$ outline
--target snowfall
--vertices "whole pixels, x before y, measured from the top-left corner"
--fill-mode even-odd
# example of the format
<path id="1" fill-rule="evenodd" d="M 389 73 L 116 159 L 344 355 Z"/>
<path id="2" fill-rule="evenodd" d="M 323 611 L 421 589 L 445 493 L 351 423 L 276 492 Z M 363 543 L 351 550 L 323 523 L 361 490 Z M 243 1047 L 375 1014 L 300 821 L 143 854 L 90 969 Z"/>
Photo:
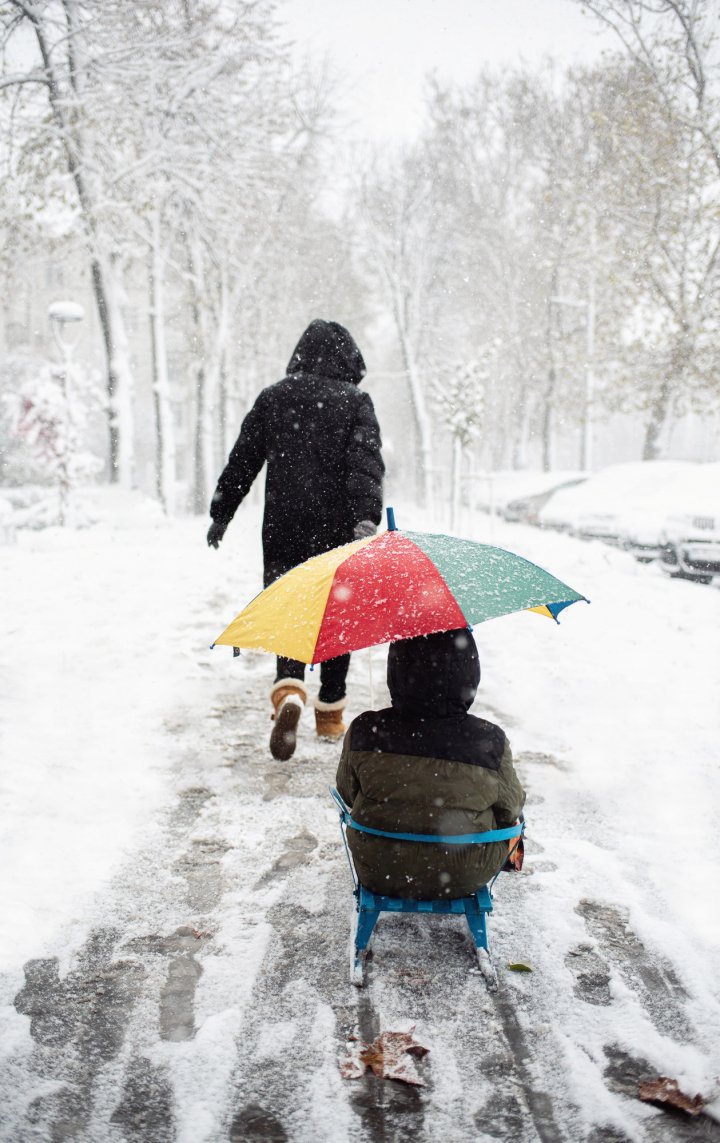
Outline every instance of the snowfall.
<path id="1" fill-rule="evenodd" d="M 709 586 L 669 579 L 618 550 L 478 514 L 464 520 L 464 535 L 518 551 L 589 597 L 564 611 L 558 624 L 530 612 L 494 620 L 475 628 L 483 675 L 474 711 L 506 729 L 527 795 L 526 868 L 498 879 L 490 931 L 501 988 L 489 991 L 462 918 L 385 916 L 376 927 L 365 989 L 353 988 L 348 973 L 352 886 L 330 797 L 339 748 L 316 739 L 310 710 L 302 718 L 297 753 L 285 764 L 269 756 L 271 656 L 209 645 L 261 586 L 260 507 L 243 504 L 218 551 L 206 548 L 204 518 L 164 519 L 152 501 L 108 488 L 89 493 L 92 527 L 24 532 L 0 549 L 1 926 L 0 931 L 0 1138 L 7 1140 L 170 1141 L 515 1140 L 641 1141 L 720 1139 L 720 911 L 720 862 L 716 818 L 720 797 L 720 580 Z M 349 1039 L 411 1028 L 430 1051 L 416 1066 L 424 1087 L 378 1078 L 344 1079 L 339 1067 Z M 383 647 L 353 655 L 348 714 L 386 704 Z M 696 1119 L 639 1100 L 638 1080 L 661 1075 L 708 1103 Z M 399 527 L 443 531 L 414 506 L 397 504 Z"/>

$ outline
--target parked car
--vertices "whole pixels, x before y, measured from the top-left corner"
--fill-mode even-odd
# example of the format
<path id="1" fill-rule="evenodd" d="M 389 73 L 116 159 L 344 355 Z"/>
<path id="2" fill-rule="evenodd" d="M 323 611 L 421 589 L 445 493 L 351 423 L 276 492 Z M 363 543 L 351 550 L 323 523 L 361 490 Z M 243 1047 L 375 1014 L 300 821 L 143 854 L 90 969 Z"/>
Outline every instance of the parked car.
<path id="1" fill-rule="evenodd" d="M 659 557 L 662 569 L 673 578 L 683 578 L 706 584 L 710 583 L 715 575 L 720 575 L 720 508 L 716 517 L 679 514 L 668 517 L 660 543 Z"/>
<path id="2" fill-rule="evenodd" d="M 621 516 L 620 523 L 619 545 L 641 563 L 650 563 L 660 556 L 661 537 L 668 513 L 661 510 L 630 510 Z"/>
<path id="3" fill-rule="evenodd" d="M 561 490 L 552 496 L 538 513 L 540 526 L 568 532 L 583 539 L 598 539 L 617 545 L 622 545 L 628 520 L 638 521 L 658 513 L 664 515 L 669 491 L 682 474 L 697 467 L 690 462 L 676 461 L 628 462 L 609 466 L 592 475 L 581 485 Z"/>
<path id="4" fill-rule="evenodd" d="M 529 469 L 514 469 L 512 470 L 496 470 L 483 473 L 476 473 L 472 482 L 472 501 L 478 510 L 497 514 L 511 521 L 524 520 L 524 508 L 511 509 L 511 505 L 520 505 L 526 500 L 548 493 L 566 481 L 583 478 L 583 474 L 574 470 L 564 470 L 551 472 Z"/>
<path id="5" fill-rule="evenodd" d="M 720 575 L 720 463 L 696 465 L 696 472 L 679 483 L 674 490 L 674 508 L 667 514 L 659 535 L 659 556 L 662 569 L 673 578 L 684 578 L 708 584 L 715 575 Z"/>
<path id="6" fill-rule="evenodd" d="M 583 482 L 587 478 L 583 476 L 578 476 L 571 479 L 556 483 L 550 487 L 539 492 L 512 500 L 506 503 L 501 512 L 504 519 L 509 522 L 523 522 L 537 525 L 539 511 L 555 493 L 562 489 L 572 487 Z"/>

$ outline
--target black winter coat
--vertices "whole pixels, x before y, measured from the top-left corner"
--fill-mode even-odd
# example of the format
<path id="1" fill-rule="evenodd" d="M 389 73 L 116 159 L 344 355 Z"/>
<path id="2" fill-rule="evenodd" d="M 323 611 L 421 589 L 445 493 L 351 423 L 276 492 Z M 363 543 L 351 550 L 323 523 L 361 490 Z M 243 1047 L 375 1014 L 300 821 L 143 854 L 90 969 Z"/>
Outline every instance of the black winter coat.
<path id="1" fill-rule="evenodd" d="M 263 529 L 262 534 L 266 585 L 307 558 L 352 540 L 354 526 L 364 519 L 379 524 L 381 518 L 383 465 L 380 432 L 370 396 L 357 388 L 365 370 L 363 359 L 349 332 L 340 325 L 317 320 L 306 329 L 291 358 L 286 378 L 262 390 L 245 419 L 213 497 L 210 514 L 217 523 L 227 526 L 266 461 L 267 467 Z"/>
<path id="2" fill-rule="evenodd" d="M 353 721 L 345 737 L 337 778 L 337 787 L 358 823 L 382 831 L 453 835 L 480 832 L 513 825 L 523 806 L 524 794 L 514 770 L 510 748 L 502 728 L 468 713 L 481 678 L 477 650 L 471 632 L 462 629 L 391 643 L 387 676 L 393 707 L 364 713 Z M 375 893 L 413 898 L 461 897 L 475 892 L 502 867 L 508 852 L 508 842 L 468 845 L 395 841 L 349 829 L 347 836 L 360 881 Z"/>

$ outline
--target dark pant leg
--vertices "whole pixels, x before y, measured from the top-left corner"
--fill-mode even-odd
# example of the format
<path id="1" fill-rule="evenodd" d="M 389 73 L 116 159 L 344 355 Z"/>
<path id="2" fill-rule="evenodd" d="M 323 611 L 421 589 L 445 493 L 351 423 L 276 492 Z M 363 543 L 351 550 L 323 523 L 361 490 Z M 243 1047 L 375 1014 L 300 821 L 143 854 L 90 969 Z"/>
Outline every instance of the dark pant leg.
<path id="1" fill-rule="evenodd" d="M 305 664 L 292 659 L 278 656 L 275 682 L 284 679 L 296 679 L 303 682 L 305 673 Z M 266 562 L 264 569 L 264 587 L 267 587 L 290 569 L 286 566 L 278 562 Z"/>
<path id="2" fill-rule="evenodd" d="M 275 682 L 284 679 L 291 679 L 304 680 L 305 670 L 305 665 L 301 662 L 291 659 L 282 657 L 277 657 L 277 670 Z"/>
<path id="3" fill-rule="evenodd" d="M 263 587 L 266 588 L 280 577 L 288 572 L 291 568 L 276 561 L 272 561 L 264 563 Z"/>
<path id="4" fill-rule="evenodd" d="M 321 702 L 334 703 L 344 698 L 346 694 L 346 688 L 345 684 L 350 662 L 350 653 L 322 662 L 320 666 L 321 685 L 318 697 Z"/>
<path id="5" fill-rule="evenodd" d="M 325 662 L 320 665 L 321 685 L 318 698 L 323 702 L 334 703 L 345 697 L 346 691 L 345 684 L 350 662 L 350 653 Z M 305 664 L 288 658 L 278 657 L 276 681 L 285 678 L 304 680 L 305 672 Z M 291 569 L 283 564 L 271 561 L 264 566 L 264 587 L 268 586 Z"/>

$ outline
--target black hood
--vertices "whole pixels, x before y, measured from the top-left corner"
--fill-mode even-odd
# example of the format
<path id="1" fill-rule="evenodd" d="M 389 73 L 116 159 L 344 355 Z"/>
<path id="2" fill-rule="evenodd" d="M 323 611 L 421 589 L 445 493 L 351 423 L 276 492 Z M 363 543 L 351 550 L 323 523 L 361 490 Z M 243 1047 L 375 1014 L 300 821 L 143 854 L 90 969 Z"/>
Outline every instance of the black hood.
<path id="1" fill-rule="evenodd" d="M 390 645 L 387 666 L 387 684 L 391 695 L 393 711 L 406 718 L 446 718 L 466 714 L 475 698 L 480 679 L 480 668 L 478 652 L 471 632 L 466 628 L 398 641 Z"/>
<path id="2" fill-rule="evenodd" d="M 366 372 L 364 360 L 353 338 L 345 327 L 337 323 L 316 319 L 307 328 L 301 337 L 291 357 L 287 370 L 287 374 L 302 373 L 314 374 L 359 384 Z"/>

